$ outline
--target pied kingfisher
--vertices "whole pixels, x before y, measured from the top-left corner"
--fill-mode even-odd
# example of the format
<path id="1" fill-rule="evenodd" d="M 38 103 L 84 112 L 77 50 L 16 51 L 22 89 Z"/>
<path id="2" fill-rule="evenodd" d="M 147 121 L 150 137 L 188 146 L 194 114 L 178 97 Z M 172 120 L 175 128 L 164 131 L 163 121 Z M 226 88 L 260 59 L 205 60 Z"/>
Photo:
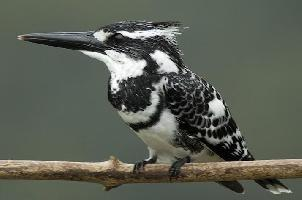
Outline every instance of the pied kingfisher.
<path id="1" fill-rule="evenodd" d="M 230 113 L 229 109 L 219 92 L 205 80 L 191 71 L 184 63 L 175 37 L 180 33 L 180 22 L 172 22 L 124 21 L 101 27 L 95 31 L 81 32 L 69 32 L 35 33 L 18 36 L 18 39 L 35 43 L 81 51 L 81 52 L 106 64 L 110 73 L 108 88 L 108 98 L 110 102 L 124 121 L 149 148 L 149 158 L 135 164 L 134 173 L 141 172 L 146 164 L 157 163 L 166 163 L 171 164 L 169 172 L 170 177 L 176 177 L 180 173 L 180 169 L 185 163 L 194 162 L 243 161 L 250 161 L 255 160 L 248 150 L 246 143 Z M 289 189 L 279 181 L 275 179 L 254 180 L 264 188 L 275 194 L 286 193 L 292 193 Z M 238 193 L 245 193 L 242 185 L 236 181 L 224 181 L 218 183 Z"/>

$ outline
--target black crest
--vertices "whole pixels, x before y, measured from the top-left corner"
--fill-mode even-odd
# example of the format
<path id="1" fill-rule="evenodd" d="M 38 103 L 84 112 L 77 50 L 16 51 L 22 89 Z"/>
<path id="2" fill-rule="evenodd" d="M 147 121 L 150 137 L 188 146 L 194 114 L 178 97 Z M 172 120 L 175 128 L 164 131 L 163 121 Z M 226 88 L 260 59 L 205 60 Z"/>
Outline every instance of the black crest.
<path id="1" fill-rule="evenodd" d="M 122 21 L 99 28 L 106 32 L 129 31 L 127 32 L 141 31 L 145 31 L 154 29 L 158 29 L 162 30 L 174 27 L 174 28 L 178 28 L 177 29 L 181 27 L 181 23 L 176 21 L 157 22 L 137 21 Z"/>

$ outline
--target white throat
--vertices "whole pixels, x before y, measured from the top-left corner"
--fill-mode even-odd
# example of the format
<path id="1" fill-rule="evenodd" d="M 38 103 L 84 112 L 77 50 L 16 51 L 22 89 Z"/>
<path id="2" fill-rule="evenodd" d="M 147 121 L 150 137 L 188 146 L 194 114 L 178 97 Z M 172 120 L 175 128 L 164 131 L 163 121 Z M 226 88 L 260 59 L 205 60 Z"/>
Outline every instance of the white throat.
<path id="1" fill-rule="evenodd" d="M 136 60 L 128 56 L 124 53 L 122 53 L 112 50 L 106 50 L 104 54 L 96 52 L 82 51 L 81 52 L 90 57 L 94 58 L 103 62 L 106 64 L 111 74 L 111 86 L 112 90 L 117 91 L 118 91 L 118 83 L 121 81 L 125 80 L 142 75 L 144 71 L 144 69 L 147 65 L 147 62 L 144 60 Z"/>

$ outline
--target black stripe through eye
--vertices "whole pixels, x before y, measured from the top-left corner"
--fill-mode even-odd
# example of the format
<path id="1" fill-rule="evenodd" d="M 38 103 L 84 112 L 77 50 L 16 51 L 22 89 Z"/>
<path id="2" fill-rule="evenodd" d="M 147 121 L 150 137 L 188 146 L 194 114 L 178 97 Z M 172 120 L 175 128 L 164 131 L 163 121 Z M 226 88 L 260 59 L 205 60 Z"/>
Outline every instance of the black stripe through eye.
<path id="1" fill-rule="evenodd" d="M 124 39 L 124 36 L 120 33 L 115 33 L 113 36 L 115 39 L 120 40 Z"/>

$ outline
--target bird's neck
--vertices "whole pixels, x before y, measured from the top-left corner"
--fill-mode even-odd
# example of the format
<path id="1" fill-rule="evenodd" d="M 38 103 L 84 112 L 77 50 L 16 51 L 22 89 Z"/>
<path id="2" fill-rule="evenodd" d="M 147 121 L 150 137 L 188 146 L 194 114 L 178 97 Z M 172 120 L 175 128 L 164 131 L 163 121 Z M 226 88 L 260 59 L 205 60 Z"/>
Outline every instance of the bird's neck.
<path id="1" fill-rule="evenodd" d="M 170 52 L 166 52 L 162 50 L 157 50 L 147 55 L 143 58 L 139 59 L 132 58 L 123 53 L 108 50 L 106 53 L 106 59 L 102 59 L 106 64 L 111 75 L 111 79 L 113 82 L 112 89 L 116 89 L 114 83 L 115 82 L 120 82 L 128 79 L 137 77 L 141 76 L 156 75 L 161 75 L 169 73 L 180 73 L 185 67 L 181 58 L 178 52 L 176 52 L 173 54 Z"/>
<path id="2" fill-rule="evenodd" d="M 123 53 L 119 53 L 114 51 L 106 51 L 106 58 L 103 60 L 106 64 L 110 73 L 110 77 L 108 87 L 108 98 L 111 103 L 116 109 L 136 112 L 150 105 L 150 97 L 152 92 L 155 91 L 158 84 L 166 74 L 173 73 L 177 74 L 182 72 L 184 70 L 182 60 L 171 56 L 164 51 L 156 50 L 143 58 L 137 59 L 132 58 Z"/>

